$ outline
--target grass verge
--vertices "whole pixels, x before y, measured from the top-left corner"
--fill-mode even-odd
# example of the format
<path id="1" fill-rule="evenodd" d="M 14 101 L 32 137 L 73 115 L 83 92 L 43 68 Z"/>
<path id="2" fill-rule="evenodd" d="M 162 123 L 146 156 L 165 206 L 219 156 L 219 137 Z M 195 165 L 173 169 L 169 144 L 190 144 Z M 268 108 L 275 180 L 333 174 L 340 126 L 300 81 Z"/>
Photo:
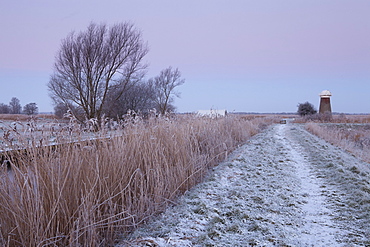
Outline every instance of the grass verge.
<path id="1" fill-rule="evenodd" d="M 306 123 L 306 129 L 312 133 L 329 142 L 348 151 L 352 153 L 366 162 L 370 163 L 370 124 L 349 124 L 345 123 L 335 124 L 330 124 Z"/>

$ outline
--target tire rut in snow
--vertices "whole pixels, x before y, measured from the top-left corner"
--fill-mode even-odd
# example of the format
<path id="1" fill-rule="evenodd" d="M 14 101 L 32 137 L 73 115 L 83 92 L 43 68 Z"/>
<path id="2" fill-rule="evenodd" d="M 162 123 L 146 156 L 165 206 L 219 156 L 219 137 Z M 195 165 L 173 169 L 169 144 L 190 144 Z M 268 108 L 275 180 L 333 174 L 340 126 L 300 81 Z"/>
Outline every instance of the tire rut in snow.
<path id="1" fill-rule="evenodd" d="M 369 174 L 365 172 L 354 173 L 354 165 L 347 169 L 339 166 L 341 162 L 357 162 L 358 167 L 365 165 L 361 162 L 304 131 L 299 125 L 276 125 L 257 135 L 231 155 L 227 161 L 214 168 L 205 182 L 198 185 L 179 199 L 178 204 L 167 211 L 147 225 L 137 230 L 130 236 L 131 240 L 119 246 L 143 246 L 147 244 L 162 246 L 349 246 L 359 246 L 368 244 L 369 214 L 368 216 L 370 200 L 366 201 L 369 196 L 369 184 L 362 180 L 369 180 Z M 354 198 L 346 196 L 349 192 L 362 195 L 361 210 L 350 209 L 358 195 Z M 351 182 L 359 180 L 355 188 L 347 185 L 349 178 Z"/>

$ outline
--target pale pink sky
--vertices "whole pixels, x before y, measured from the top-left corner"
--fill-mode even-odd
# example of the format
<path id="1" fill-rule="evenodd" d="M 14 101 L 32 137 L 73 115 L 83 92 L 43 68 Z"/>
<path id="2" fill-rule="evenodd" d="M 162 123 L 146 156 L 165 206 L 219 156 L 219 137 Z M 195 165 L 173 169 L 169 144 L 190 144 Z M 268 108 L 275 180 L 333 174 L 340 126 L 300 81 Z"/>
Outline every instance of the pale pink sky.
<path id="1" fill-rule="evenodd" d="M 0 6 L 0 24 L 1 28 L 0 49 L 0 103 L 8 103 L 13 96 L 18 97 L 23 105 L 34 101 L 39 105 L 40 111 L 53 111 L 46 87 L 53 67 L 54 57 L 60 46 L 61 40 L 74 30 L 85 30 L 91 21 L 112 24 L 119 22 L 132 21 L 143 33 L 143 37 L 149 43 L 150 51 L 145 59 L 150 63 L 148 77 L 157 75 L 160 70 L 169 66 L 178 67 L 186 81 L 184 85 L 177 89 L 183 94 L 175 103 L 179 112 L 186 112 L 212 108 L 251 112 L 296 112 L 297 104 L 308 101 L 318 107 L 319 99 L 318 93 L 325 89 L 332 91 L 332 107 L 335 112 L 370 113 L 370 0 L 257 0 L 221 1 L 217 0 L 157 1 L 148 0 L 80 1 L 22 0 L 18 1 L 1 1 Z"/>

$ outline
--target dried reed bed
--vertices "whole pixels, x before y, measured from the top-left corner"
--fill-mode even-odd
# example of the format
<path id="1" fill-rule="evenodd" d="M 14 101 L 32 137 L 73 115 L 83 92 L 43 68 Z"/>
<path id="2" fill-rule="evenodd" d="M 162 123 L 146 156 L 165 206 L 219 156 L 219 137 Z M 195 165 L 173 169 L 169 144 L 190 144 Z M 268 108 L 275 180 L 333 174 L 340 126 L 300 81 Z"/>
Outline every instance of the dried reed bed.
<path id="1" fill-rule="evenodd" d="M 338 115 L 333 118 L 333 122 L 338 123 L 357 123 L 361 124 L 370 123 L 370 116 L 369 114 L 363 115 L 349 115 L 342 114 Z"/>
<path id="2" fill-rule="evenodd" d="M 27 150 L 27 154 L 20 153 L 17 157 L 17 161 L 9 167 L 2 166 L 0 182 L 0 212 L 1 216 L 0 231 L 0 246 L 112 246 L 118 234 L 127 233 L 153 215 L 161 211 L 179 195 L 201 180 L 208 168 L 216 164 L 238 145 L 273 122 L 274 118 L 256 118 L 247 120 L 234 116 L 218 119 L 202 119 L 186 116 L 175 119 L 152 119 L 127 125 L 113 138 L 85 141 L 51 147 L 33 148 Z"/>
<path id="3" fill-rule="evenodd" d="M 33 115 L 17 114 L 0 114 L 0 120 L 13 121 L 26 121 L 32 118 L 38 118 L 49 119 L 53 120 L 57 118 L 55 115 L 49 114 L 43 114 Z"/>
<path id="4" fill-rule="evenodd" d="M 335 145 L 340 147 L 352 153 L 358 157 L 369 163 L 370 163 L 370 124 L 353 124 L 363 120 L 356 120 L 356 122 L 352 123 L 329 124 L 307 123 L 305 128 L 312 133 Z"/>
<path id="5" fill-rule="evenodd" d="M 294 122 L 296 123 L 300 123 L 315 122 L 320 123 L 324 122 L 329 123 L 370 123 L 370 115 L 368 114 L 362 114 L 364 115 L 358 114 L 353 115 L 339 114 L 332 114 L 334 115 L 328 114 L 315 114 L 313 115 L 309 115 L 295 118 Z"/>
<path id="6" fill-rule="evenodd" d="M 30 116 L 22 114 L 0 114 L 0 120 L 17 121 L 27 121 L 30 117 Z"/>

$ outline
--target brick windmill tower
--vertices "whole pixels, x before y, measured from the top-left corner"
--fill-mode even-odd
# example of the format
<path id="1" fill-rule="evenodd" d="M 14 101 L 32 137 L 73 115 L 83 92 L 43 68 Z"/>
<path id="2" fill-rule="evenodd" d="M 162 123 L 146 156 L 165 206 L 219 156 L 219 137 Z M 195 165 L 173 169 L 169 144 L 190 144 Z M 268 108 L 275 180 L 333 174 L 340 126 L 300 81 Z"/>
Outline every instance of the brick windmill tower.
<path id="1" fill-rule="evenodd" d="M 320 102 L 319 113 L 322 114 L 327 113 L 331 114 L 332 113 L 331 108 L 330 98 L 332 95 L 330 91 L 326 90 L 324 90 L 319 94 L 320 98 Z"/>

